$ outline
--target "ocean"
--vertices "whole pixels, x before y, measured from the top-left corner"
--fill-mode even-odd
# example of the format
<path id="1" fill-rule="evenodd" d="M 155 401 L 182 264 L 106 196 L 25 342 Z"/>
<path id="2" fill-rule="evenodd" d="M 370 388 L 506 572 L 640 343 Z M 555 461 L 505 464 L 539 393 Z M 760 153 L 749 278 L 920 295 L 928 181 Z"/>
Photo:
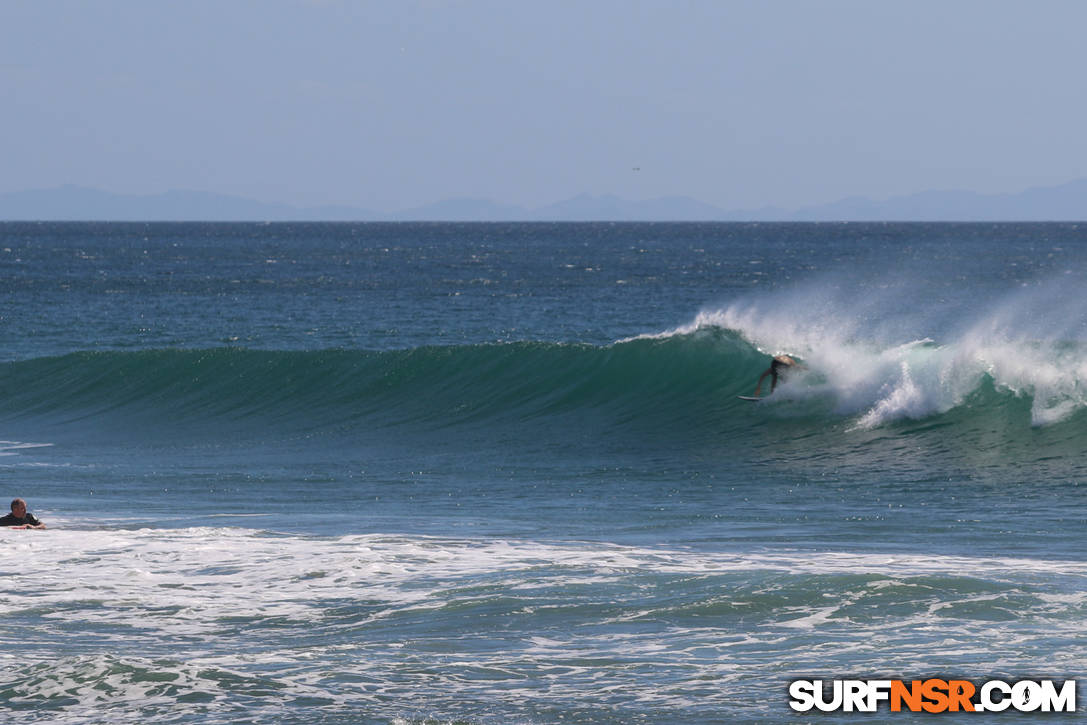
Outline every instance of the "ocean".
<path id="1" fill-rule="evenodd" d="M 2 223 L 0 227 L 0 470 L 7 498 L 24 497 L 47 531 L 0 530 L 0 707 L 11 721 L 63 723 L 343 723 L 422 724 L 912 722 L 932 714 L 794 712 L 788 684 L 796 679 L 1075 679 L 1087 663 L 1087 504 L 1087 224 L 386 224 Z M 794 356 L 802 365 L 761 402 L 743 402 L 775 354 Z M 1069 715 L 1005 712 L 972 721 L 1064 721 Z"/>

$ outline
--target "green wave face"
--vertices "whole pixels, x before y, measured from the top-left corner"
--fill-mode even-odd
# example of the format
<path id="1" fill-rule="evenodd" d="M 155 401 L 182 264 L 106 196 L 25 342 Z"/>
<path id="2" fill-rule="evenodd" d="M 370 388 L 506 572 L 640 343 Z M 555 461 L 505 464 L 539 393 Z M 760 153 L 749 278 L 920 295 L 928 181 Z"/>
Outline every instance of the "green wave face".
<path id="1" fill-rule="evenodd" d="M 0 368 L 0 392 L 6 429 L 45 426 L 72 436 L 117 435 L 154 444 L 192 438 L 272 445 L 274 440 L 312 438 L 343 444 L 414 441 L 412 445 L 460 448 L 498 445 L 509 450 L 616 452 L 682 451 L 684 455 L 837 474 L 851 466 L 873 466 L 892 473 L 907 459 L 938 461 L 943 468 L 1037 463 L 1050 471 L 1055 464 L 1064 476 L 1079 457 L 1079 441 L 1087 419 L 1076 387 L 1022 388 L 958 350 L 925 341 L 884 350 L 856 349 L 833 359 L 816 350 L 800 356 L 803 366 L 764 400 L 753 403 L 737 399 L 751 393 L 771 358 L 734 330 L 710 325 L 679 332 L 618 342 L 607 346 L 531 342 L 417 348 L 393 351 L 264 351 L 234 348 L 88 352 L 7 363 Z"/>
<path id="2" fill-rule="evenodd" d="M 759 372 L 761 355 L 735 335 L 717 332 L 654 340 L 635 340 L 604 347 L 548 343 L 522 343 L 419 348 L 397 351 L 263 351 L 229 348 L 218 349 L 87 352 L 4 364 L 0 387 L 6 418 L 41 417 L 70 421 L 87 417 L 140 420 L 151 415 L 164 425 L 189 421 L 236 420 L 311 422 L 327 418 L 364 420 L 369 425 L 449 426 L 491 420 L 527 419 L 576 411 L 609 411 L 619 418 L 670 413 L 680 420 L 691 406 L 711 410 L 746 388 Z"/>

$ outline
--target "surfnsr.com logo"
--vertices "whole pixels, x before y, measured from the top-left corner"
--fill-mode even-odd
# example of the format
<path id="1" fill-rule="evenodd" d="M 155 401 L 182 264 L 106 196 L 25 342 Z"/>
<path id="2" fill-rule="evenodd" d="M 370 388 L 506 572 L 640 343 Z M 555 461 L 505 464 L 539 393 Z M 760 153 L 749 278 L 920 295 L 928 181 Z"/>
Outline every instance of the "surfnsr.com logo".
<path id="1" fill-rule="evenodd" d="M 789 686 L 790 706 L 794 711 L 807 712 L 814 708 L 821 711 L 874 712 L 885 703 L 892 712 L 998 712 L 1010 709 L 1021 712 L 1076 712 L 1076 680 L 1067 680 L 1058 685 L 1056 680 L 1021 680 L 1014 682 L 991 680 L 978 685 L 966 680 L 927 679 L 923 680 L 836 680 L 825 682 L 821 680 L 795 680 Z"/>

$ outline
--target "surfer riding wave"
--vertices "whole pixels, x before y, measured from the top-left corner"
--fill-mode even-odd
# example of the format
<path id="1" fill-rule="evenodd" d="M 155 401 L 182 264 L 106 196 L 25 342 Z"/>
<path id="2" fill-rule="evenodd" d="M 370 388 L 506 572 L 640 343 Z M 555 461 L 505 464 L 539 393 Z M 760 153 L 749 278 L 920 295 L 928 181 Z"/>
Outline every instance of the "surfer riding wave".
<path id="1" fill-rule="evenodd" d="M 774 357 L 769 368 L 761 374 L 757 383 L 753 396 L 757 398 L 760 397 L 761 388 L 764 381 L 767 376 L 771 376 L 771 393 L 774 391 L 780 379 L 783 383 L 791 370 L 800 367 L 799 363 L 787 355 L 782 354 Z"/>

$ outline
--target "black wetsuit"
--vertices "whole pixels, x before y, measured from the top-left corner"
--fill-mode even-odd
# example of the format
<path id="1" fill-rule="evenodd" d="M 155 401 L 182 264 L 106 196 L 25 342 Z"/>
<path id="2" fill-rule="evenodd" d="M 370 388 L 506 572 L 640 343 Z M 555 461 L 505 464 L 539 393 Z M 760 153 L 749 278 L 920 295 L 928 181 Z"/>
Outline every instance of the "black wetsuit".
<path id="1" fill-rule="evenodd" d="M 792 366 L 789 364 L 773 358 L 771 365 L 772 384 L 776 386 L 776 385 L 780 378 L 783 382 Z"/>
<path id="2" fill-rule="evenodd" d="M 0 527 L 29 525 L 36 526 L 41 524 L 41 521 L 37 519 L 32 514 L 28 513 L 22 518 L 18 518 L 14 514 L 10 513 L 0 519 Z"/>

